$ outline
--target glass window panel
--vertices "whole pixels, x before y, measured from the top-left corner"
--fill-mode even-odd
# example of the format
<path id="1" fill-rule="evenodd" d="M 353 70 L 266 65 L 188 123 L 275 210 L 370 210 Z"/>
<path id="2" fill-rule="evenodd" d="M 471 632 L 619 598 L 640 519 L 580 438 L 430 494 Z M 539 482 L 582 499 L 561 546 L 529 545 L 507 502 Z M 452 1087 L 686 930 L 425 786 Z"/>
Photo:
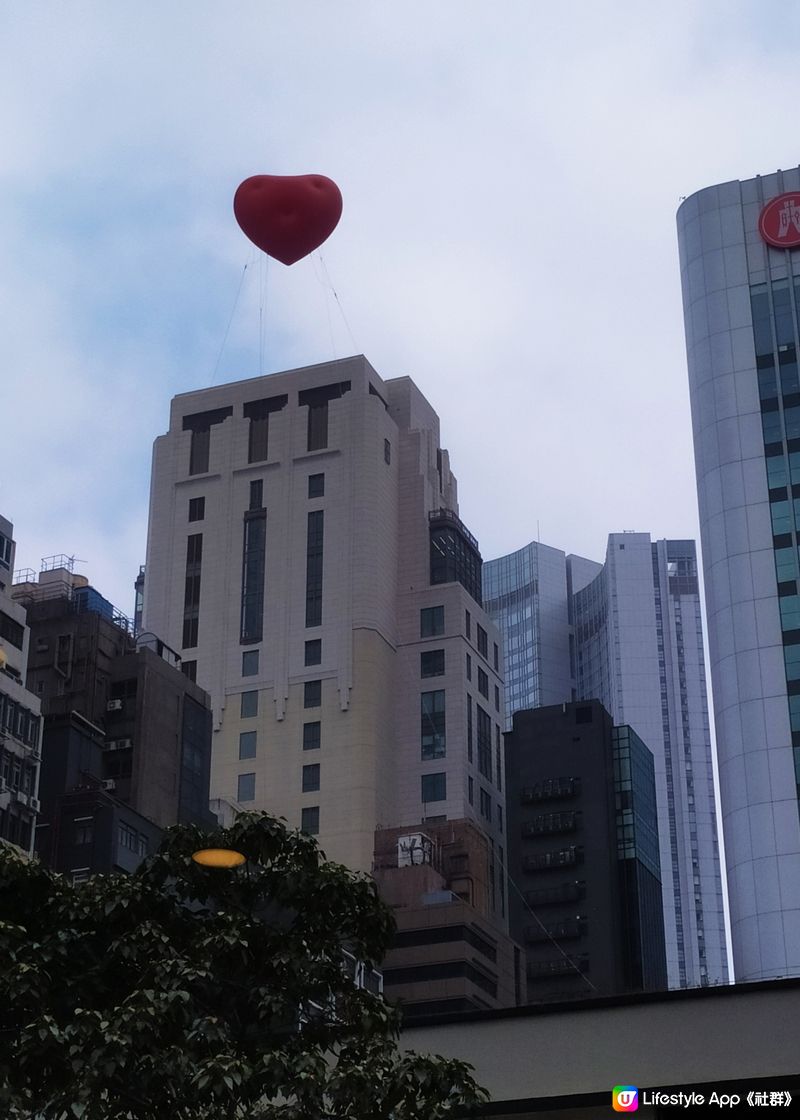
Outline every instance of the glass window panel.
<path id="1" fill-rule="evenodd" d="M 782 456 L 771 456 L 766 459 L 768 487 L 771 489 L 778 487 L 787 485 L 787 468 L 785 460 Z M 800 455 L 796 455 L 798 462 L 797 468 L 798 472 L 798 477 L 800 477 Z"/>
<path id="2" fill-rule="evenodd" d="M 800 452 L 790 452 L 789 457 L 790 480 L 793 484 L 800 483 Z"/>
<path id="3" fill-rule="evenodd" d="M 794 547 L 775 549 L 775 557 L 776 573 L 778 582 L 783 582 L 797 578 L 797 564 L 796 551 Z"/>
<path id="4" fill-rule="evenodd" d="M 245 773 L 238 776 L 237 800 L 240 802 L 251 801 L 255 799 L 255 773 Z"/>
<path id="5" fill-rule="evenodd" d="M 782 596 L 779 600 L 782 630 L 786 631 L 789 630 L 800 629 L 800 596 L 796 595 Z"/>
<path id="6" fill-rule="evenodd" d="M 320 764 L 312 764 L 308 765 L 304 765 L 302 769 L 302 791 L 307 792 L 318 791 L 320 788 Z"/>
<path id="7" fill-rule="evenodd" d="M 423 804 L 439 801 L 446 800 L 446 773 L 435 773 L 421 776 L 421 797 Z"/>
<path id="8" fill-rule="evenodd" d="M 783 500 L 770 503 L 770 508 L 773 534 L 777 535 L 790 532 L 792 527 L 788 501 Z"/>
<path id="9" fill-rule="evenodd" d="M 784 423 L 787 439 L 800 438 L 800 407 L 794 406 L 784 410 Z"/>
<path id="10" fill-rule="evenodd" d="M 319 826 L 320 810 L 318 806 L 302 808 L 301 821 L 301 828 L 302 832 L 312 835 L 317 835 L 319 832 Z"/>
<path id="11" fill-rule="evenodd" d="M 258 691 L 250 691 L 241 693 L 241 709 L 240 714 L 241 718 L 249 718 L 257 716 L 258 712 Z"/>
<path id="12" fill-rule="evenodd" d="M 256 731 L 248 731 L 246 732 L 241 732 L 239 738 L 239 760 L 256 758 Z"/>
<path id="13" fill-rule="evenodd" d="M 786 677 L 788 681 L 800 680 L 800 645 L 791 645 L 784 647 L 784 657 L 785 661 Z"/>
<path id="14" fill-rule="evenodd" d="M 764 443 L 766 444 L 780 442 L 782 438 L 782 432 L 779 412 L 775 411 L 762 414 L 762 427 Z"/>

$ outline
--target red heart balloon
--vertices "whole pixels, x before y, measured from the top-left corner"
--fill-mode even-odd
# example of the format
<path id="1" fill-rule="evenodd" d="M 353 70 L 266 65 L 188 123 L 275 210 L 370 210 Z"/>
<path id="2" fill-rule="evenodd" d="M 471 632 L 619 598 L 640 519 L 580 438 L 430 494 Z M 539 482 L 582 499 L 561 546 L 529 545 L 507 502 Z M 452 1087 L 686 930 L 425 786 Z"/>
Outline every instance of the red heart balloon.
<path id="1" fill-rule="evenodd" d="M 314 250 L 328 238 L 338 223 L 342 210 L 342 197 L 338 187 L 331 179 L 321 175 L 311 174 L 299 176 L 282 176 L 260 175 L 250 177 L 240 184 L 234 198 L 234 211 L 237 222 L 248 238 L 263 251 L 286 265 L 291 265 Z"/>

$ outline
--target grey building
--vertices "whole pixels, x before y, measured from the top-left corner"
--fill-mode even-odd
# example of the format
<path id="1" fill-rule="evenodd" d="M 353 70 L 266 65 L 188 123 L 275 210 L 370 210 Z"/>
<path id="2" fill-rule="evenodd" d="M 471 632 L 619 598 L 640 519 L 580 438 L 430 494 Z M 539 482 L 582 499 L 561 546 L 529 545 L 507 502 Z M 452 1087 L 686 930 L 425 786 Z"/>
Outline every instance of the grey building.
<path id="1" fill-rule="evenodd" d="M 39 808 L 38 793 L 42 727 L 39 698 L 26 689 L 25 674 L 30 636 L 25 609 L 11 598 L 11 585 L 15 552 L 12 523 L 0 516 L 0 842 L 13 844 L 27 854 L 32 852 L 35 826 Z"/>
<path id="2" fill-rule="evenodd" d="M 439 418 L 410 378 L 384 381 L 361 356 L 180 395 L 172 401 L 169 431 L 155 441 L 142 624 L 179 651 L 184 670 L 211 694 L 214 717 L 212 796 L 249 809 L 264 809 L 317 836 L 326 855 L 353 868 L 371 870 L 376 829 L 469 819 L 484 831 L 499 868 L 504 860 L 502 748 L 503 704 L 498 632 L 481 606 L 481 559 L 476 540 L 458 517 L 457 486 L 439 436 Z M 495 917 L 504 920 L 499 889 L 495 894 Z"/>
<path id="3" fill-rule="evenodd" d="M 536 544 L 484 565 L 485 603 L 506 641 L 506 676 L 526 684 L 512 696 L 509 711 L 523 698 L 547 698 L 549 702 L 599 699 L 618 725 L 630 725 L 653 754 L 658 804 L 663 902 L 669 984 L 673 987 L 725 983 L 728 977 L 724 916 L 696 554 L 693 541 L 652 541 L 648 533 L 610 534 L 604 564 Z"/>
<path id="4" fill-rule="evenodd" d="M 714 186 L 691 195 L 678 210 L 678 233 L 703 556 L 734 964 L 738 980 L 755 980 L 800 974 L 800 820 L 798 813 L 800 730 L 800 604 L 798 558 L 800 515 L 800 384 L 798 369 L 800 285 L 800 168 Z"/>
<path id="5" fill-rule="evenodd" d="M 653 758 L 630 727 L 616 727 L 600 702 L 592 701 L 515 712 L 512 732 L 505 736 L 509 841 L 510 935 L 527 946 L 528 1002 L 667 987 Z"/>

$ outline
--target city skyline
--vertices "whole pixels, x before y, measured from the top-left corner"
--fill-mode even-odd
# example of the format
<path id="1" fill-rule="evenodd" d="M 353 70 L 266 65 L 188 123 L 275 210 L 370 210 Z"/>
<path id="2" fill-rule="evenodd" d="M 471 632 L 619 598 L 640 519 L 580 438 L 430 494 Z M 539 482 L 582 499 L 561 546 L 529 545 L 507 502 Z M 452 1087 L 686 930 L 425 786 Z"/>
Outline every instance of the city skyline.
<path id="1" fill-rule="evenodd" d="M 4 507 L 17 527 L 20 567 L 38 568 L 40 557 L 63 551 L 125 614 L 132 614 L 131 585 L 144 555 L 150 446 L 173 394 L 361 352 L 388 377 L 411 375 L 447 421 L 442 440 L 453 452 L 467 500 L 463 513 L 490 558 L 520 547 L 536 533 L 576 554 L 600 558 L 608 530 L 638 529 L 674 539 L 698 537 L 674 221 L 679 200 L 704 184 L 795 162 L 775 99 L 798 79 L 773 65 L 786 49 L 770 35 L 771 8 L 674 5 L 669 12 L 647 13 L 628 3 L 594 5 L 577 19 L 511 3 L 501 24 L 476 4 L 408 5 L 400 15 L 348 5 L 331 9 L 241 3 L 235 20 L 208 4 L 154 8 L 84 3 L 78 19 L 32 6 L 5 16 L 3 102 L 10 112 L 0 220 L 10 379 Z M 342 222 L 322 253 L 287 270 L 251 252 L 230 211 L 240 179 L 259 172 L 291 174 L 317 170 L 338 180 L 346 202 Z M 478 438 L 488 399 L 509 418 L 504 432 Z M 39 402 L 35 455 L 28 419 Z M 781 10 L 781 26 L 791 29 L 798 16 Z"/>

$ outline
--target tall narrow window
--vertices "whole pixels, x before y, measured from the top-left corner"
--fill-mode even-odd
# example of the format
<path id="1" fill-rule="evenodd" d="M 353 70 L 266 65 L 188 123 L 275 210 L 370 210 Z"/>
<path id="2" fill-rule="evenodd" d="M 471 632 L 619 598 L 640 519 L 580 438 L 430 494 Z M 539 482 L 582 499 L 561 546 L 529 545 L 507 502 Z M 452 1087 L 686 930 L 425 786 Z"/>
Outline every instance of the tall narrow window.
<path id="1" fill-rule="evenodd" d="M 288 396 L 284 394 L 279 396 L 245 403 L 243 407 L 243 416 L 249 420 L 248 462 L 259 462 L 268 460 L 269 430 L 269 419 L 270 413 L 282 409 L 288 403 Z"/>
<path id="2" fill-rule="evenodd" d="M 183 417 L 182 430 L 191 432 L 190 458 L 189 471 L 190 475 L 209 472 L 210 444 L 210 431 L 212 427 L 222 422 L 233 413 L 233 407 L 228 407 L 195 414 Z"/>
<path id="3" fill-rule="evenodd" d="M 305 666 L 311 666 L 321 664 L 321 648 L 322 644 L 321 639 L 313 639 L 305 642 L 304 659 Z"/>
<path id="4" fill-rule="evenodd" d="M 421 693 L 421 759 L 426 760 L 444 757 L 446 750 L 445 727 L 445 690 Z"/>
<path id="5" fill-rule="evenodd" d="M 188 518 L 189 522 L 200 521 L 204 519 L 204 510 L 205 498 L 201 496 L 189 500 L 189 509 Z"/>
<path id="6" fill-rule="evenodd" d="M 240 641 L 244 643 L 259 642 L 263 635 L 263 620 L 265 567 L 266 510 L 259 510 L 254 512 L 249 511 L 244 514 L 243 565 L 241 601 L 241 618 Z"/>
<path id="7" fill-rule="evenodd" d="M 328 445 L 328 404 L 330 400 L 339 398 L 351 388 L 351 382 L 344 382 L 302 391 L 298 394 L 298 402 L 301 407 L 306 406 L 308 410 L 307 451 L 326 449 Z"/>
<path id="8" fill-rule="evenodd" d="M 313 750 L 320 749 L 321 745 L 321 721 L 315 721 L 303 724 L 303 737 L 302 750 Z"/>
<path id="9" fill-rule="evenodd" d="M 307 548 L 306 627 L 321 626 L 322 618 L 323 545 L 324 512 L 320 510 L 308 513 Z"/>
<path id="10" fill-rule="evenodd" d="M 319 806 L 303 808 L 301 814 L 301 831 L 308 834 L 315 835 L 319 834 L 320 824 L 320 811 Z"/>
<path id="11" fill-rule="evenodd" d="M 324 496 L 325 488 L 325 477 L 324 473 L 310 474 L 308 480 L 308 498 L 316 498 Z"/>
<path id="12" fill-rule="evenodd" d="M 249 485 L 249 505 L 248 507 L 250 511 L 260 511 L 263 507 L 263 479 L 257 479 L 251 481 Z"/>
<path id="13" fill-rule="evenodd" d="M 479 653 L 486 659 L 488 656 L 488 636 L 486 631 L 477 623 L 477 644 Z"/>
<path id="14" fill-rule="evenodd" d="M 473 761 L 473 702 L 472 698 L 468 693 L 467 698 L 467 754 L 469 763 Z"/>
<path id="15" fill-rule="evenodd" d="M 495 757 L 496 779 L 496 785 L 499 791 L 502 791 L 502 758 L 501 735 L 500 727 L 495 724 Z"/>
<path id="16" fill-rule="evenodd" d="M 201 574 L 202 554 L 202 534 L 192 534 L 187 537 L 187 548 L 183 626 L 183 648 L 195 648 L 198 643 L 198 632 Z"/>
<path id="17" fill-rule="evenodd" d="M 492 780 L 492 728 L 490 716 L 481 706 L 477 704 L 477 751 L 479 772 L 490 781 Z"/>
<path id="18" fill-rule="evenodd" d="M 420 610 L 420 636 L 423 638 L 444 635 L 445 623 L 444 606 L 436 606 L 434 607 L 424 608 Z"/>
<path id="19" fill-rule="evenodd" d="M 318 791 L 320 788 L 320 764 L 312 764 L 308 765 L 304 765 L 302 769 L 302 792 L 308 792 Z"/>

